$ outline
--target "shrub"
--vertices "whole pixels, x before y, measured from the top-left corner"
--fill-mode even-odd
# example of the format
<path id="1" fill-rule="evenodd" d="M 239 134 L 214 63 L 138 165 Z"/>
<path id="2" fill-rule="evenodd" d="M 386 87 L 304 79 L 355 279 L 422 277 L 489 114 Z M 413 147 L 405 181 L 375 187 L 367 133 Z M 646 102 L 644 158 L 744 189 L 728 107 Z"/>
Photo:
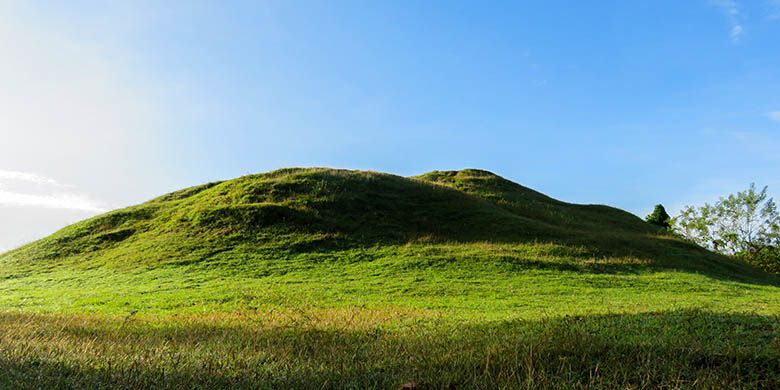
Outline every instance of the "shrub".
<path id="1" fill-rule="evenodd" d="M 661 204 L 657 204 L 655 207 L 653 212 L 646 217 L 646 221 L 650 223 L 666 229 L 671 228 L 670 219 L 671 219 L 669 215 Z"/>
<path id="2" fill-rule="evenodd" d="M 780 247 L 765 247 L 755 251 L 746 251 L 740 253 L 736 256 L 751 264 L 768 272 L 780 275 Z"/>

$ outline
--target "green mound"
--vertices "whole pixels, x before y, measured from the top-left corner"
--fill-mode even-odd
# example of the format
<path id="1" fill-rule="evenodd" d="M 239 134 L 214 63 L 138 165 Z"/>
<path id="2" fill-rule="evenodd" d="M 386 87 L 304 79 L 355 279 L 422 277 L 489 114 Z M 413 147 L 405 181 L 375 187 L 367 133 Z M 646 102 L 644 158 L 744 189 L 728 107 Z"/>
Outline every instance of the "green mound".
<path id="1" fill-rule="evenodd" d="M 777 280 L 746 265 L 712 253 L 667 234 L 627 212 L 601 205 L 579 205 L 562 202 L 488 172 L 479 170 L 437 171 L 411 178 L 373 172 L 310 168 L 285 169 L 187 188 L 129 208 L 113 211 L 64 228 L 51 236 L 0 256 L 0 289 L 5 289 L 5 303 L 21 308 L 118 310 L 124 306 L 147 310 L 169 310 L 198 304 L 229 309 L 261 304 L 290 304 L 304 300 L 315 305 L 357 302 L 384 304 L 413 300 L 412 306 L 446 307 L 454 296 L 483 295 L 505 297 L 506 310 L 527 301 L 511 292 L 520 281 L 548 275 L 538 286 L 555 286 L 555 279 L 572 278 L 570 287 L 615 286 L 669 273 L 758 285 L 774 285 Z"/>
<path id="2" fill-rule="evenodd" d="M 492 242 L 499 243 L 550 243 L 578 247 L 579 257 L 638 256 L 657 266 L 688 269 L 737 278 L 757 275 L 753 270 L 665 234 L 629 213 L 608 206 L 567 204 L 482 170 L 436 171 L 413 178 L 406 178 L 382 173 L 314 168 L 310 169 L 286 169 L 193 187 L 162 196 L 143 204 L 107 213 L 66 228 L 49 237 L 2 256 L 0 261 L 19 263 L 36 263 L 56 261 L 118 263 L 129 266 L 205 261 L 211 256 L 228 251 L 247 252 L 251 246 L 272 247 L 287 252 L 316 251 L 421 242 L 442 243 Z"/>

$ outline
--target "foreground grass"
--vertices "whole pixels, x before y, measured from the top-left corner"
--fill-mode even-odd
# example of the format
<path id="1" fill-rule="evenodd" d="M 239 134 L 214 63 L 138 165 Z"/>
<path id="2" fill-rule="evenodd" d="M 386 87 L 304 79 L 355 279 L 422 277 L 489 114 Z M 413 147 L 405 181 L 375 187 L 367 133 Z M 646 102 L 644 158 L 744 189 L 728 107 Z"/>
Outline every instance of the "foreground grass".
<path id="1" fill-rule="evenodd" d="M 410 381 L 422 388 L 552 388 L 650 388 L 663 387 L 686 388 L 775 388 L 780 385 L 780 324 L 777 317 L 692 311 L 601 315 L 490 322 L 454 321 L 430 312 L 389 309 L 377 310 L 307 310 L 197 316 L 174 316 L 162 318 L 74 316 L 7 313 L 0 315 L 0 388 L 395 388 Z"/>

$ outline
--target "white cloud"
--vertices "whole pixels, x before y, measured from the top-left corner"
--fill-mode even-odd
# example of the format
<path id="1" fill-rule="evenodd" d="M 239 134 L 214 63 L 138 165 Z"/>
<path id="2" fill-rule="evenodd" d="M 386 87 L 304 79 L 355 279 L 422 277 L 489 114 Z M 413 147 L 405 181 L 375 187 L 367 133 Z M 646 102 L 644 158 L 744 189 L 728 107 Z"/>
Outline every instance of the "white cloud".
<path id="1" fill-rule="evenodd" d="M 728 15 L 735 16 L 739 15 L 739 3 L 733 0 L 715 0 L 711 2 L 722 11 Z"/>
<path id="2" fill-rule="evenodd" d="M 0 189 L 0 206 L 9 207 L 36 207 L 94 212 L 101 212 L 106 211 L 84 195 L 64 193 L 56 193 L 44 195 L 27 194 L 11 192 Z"/>
<path id="3" fill-rule="evenodd" d="M 771 119 L 777 122 L 780 122 L 780 111 L 772 111 L 767 113 L 767 116 Z"/>
<path id="4" fill-rule="evenodd" d="M 738 42 L 740 37 L 744 33 L 744 29 L 742 21 L 744 19 L 741 11 L 739 2 L 732 0 L 712 0 L 711 3 L 723 13 L 728 19 L 731 27 L 730 30 L 730 36 L 733 42 Z"/>
<path id="5" fill-rule="evenodd" d="M 56 180 L 43 176 L 32 173 L 13 171 L 4 170 L 0 170 L 0 184 L 3 181 L 10 181 L 12 180 L 29 182 L 39 184 L 60 185 Z"/>
<path id="6" fill-rule="evenodd" d="M 87 196 L 70 190 L 70 186 L 61 185 L 57 180 L 44 176 L 32 173 L 4 170 L 0 170 L 0 207 L 42 208 L 83 211 L 96 213 L 106 211 L 98 203 Z"/>
<path id="7" fill-rule="evenodd" d="M 742 33 L 743 33 L 743 28 L 741 25 L 737 24 L 732 27 L 730 35 L 732 39 L 732 40 L 737 41 Z"/>

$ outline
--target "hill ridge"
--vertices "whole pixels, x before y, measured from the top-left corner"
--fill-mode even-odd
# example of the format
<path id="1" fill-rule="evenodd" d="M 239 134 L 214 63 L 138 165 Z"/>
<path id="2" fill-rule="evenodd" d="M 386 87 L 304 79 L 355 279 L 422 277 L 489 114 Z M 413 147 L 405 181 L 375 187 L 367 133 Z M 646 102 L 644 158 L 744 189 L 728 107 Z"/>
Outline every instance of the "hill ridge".
<path id="1" fill-rule="evenodd" d="M 429 172 L 418 176 L 406 177 L 380 172 L 319 168 L 287 168 L 194 186 L 166 194 L 143 203 L 103 214 L 69 226 L 48 237 L 0 255 L 0 261 L 19 264 L 45 262 L 101 265 L 120 264 L 126 267 L 205 262 L 217 255 L 239 257 L 255 248 L 276 247 L 280 250 L 309 252 L 421 242 L 439 243 L 480 242 L 503 244 L 543 243 L 572 248 L 583 248 L 584 258 L 619 256 L 636 258 L 659 269 L 684 269 L 737 280 L 761 279 L 766 277 L 748 266 L 717 255 L 665 233 L 628 212 L 604 205 L 582 205 L 563 202 L 484 170 L 474 169 Z"/>

